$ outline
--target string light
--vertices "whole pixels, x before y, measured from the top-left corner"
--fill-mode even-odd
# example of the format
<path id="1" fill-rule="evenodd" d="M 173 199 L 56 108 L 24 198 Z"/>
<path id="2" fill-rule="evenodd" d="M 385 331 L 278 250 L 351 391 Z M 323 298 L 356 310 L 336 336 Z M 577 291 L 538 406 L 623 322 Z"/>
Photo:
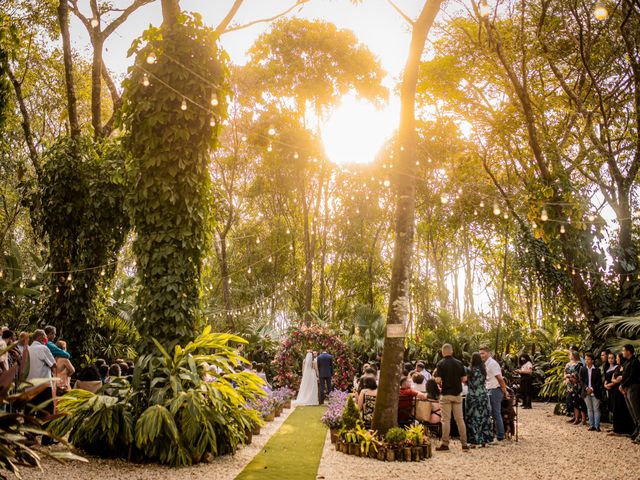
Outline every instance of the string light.
<path id="1" fill-rule="evenodd" d="M 90 22 L 91 26 L 94 28 L 95 28 L 99 26 L 99 20 L 96 18 L 92 18 Z"/>
<path id="2" fill-rule="evenodd" d="M 298 152 L 295 152 L 293 157 L 295 158 L 293 159 L 298 159 L 299 157 L 299 156 Z"/>
<path id="3" fill-rule="evenodd" d="M 267 149 L 268 152 L 272 152 L 273 148 L 271 143 L 269 143 Z"/>
<path id="4" fill-rule="evenodd" d="M 187 109 L 187 104 L 186 99 L 183 98 L 181 105 L 181 107 L 180 107 L 182 111 L 186 111 Z"/>
<path id="5" fill-rule="evenodd" d="M 246 137 L 248 136 L 244 135 L 241 137 L 241 141 L 246 142 L 248 138 Z"/>
<path id="6" fill-rule="evenodd" d="M 481 201 L 479 205 L 481 207 L 479 208 L 484 208 L 485 206 L 485 205 L 484 201 Z"/>
<path id="7" fill-rule="evenodd" d="M 450 201 L 449 200 L 448 196 L 443 194 L 442 196 L 441 194 L 440 200 L 442 204 L 446 204 Z"/>
<path id="8" fill-rule="evenodd" d="M 494 203 L 493 208 L 493 212 L 496 216 L 500 215 L 501 211 L 501 210 L 498 204 L 496 203 Z"/>
<path id="9" fill-rule="evenodd" d="M 607 9 L 605 5 L 604 5 L 602 1 L 597 1 L 595 5 L 594 12 L 594 17 L 598 20 L 602 21 L 607 19 L 609 14 Z"/>
<path id="10" fill-rule="evenodd" d="M 560 227 L 560 233 L 563 234 L 567 231 L 566 230 L 564 225 L 563 223 Z"/>
<path id="11" fill-rule="evenodd" d="M 588 216 L 588 221 L 590 222 L 594 222 L 596 217 L 594 216 L 596 215 L 590 214 Z"/>
<path id="12" fill-rule="evenodd" d="M 270 126 L 268 129 L 268 132 L 267 132 L 269 136 L 274 136 L 276 132 L 275 128 L 274 126 Z"/>
<path id="13" fill-rule="evenodd" d="M 212 116 L 210 121 L 209 124 L 211 127 L 215 127 L 216 123 L 216 120 L 214 116 Z"/>
<path id="14" fill-rule="evenodd" d="M 387 180 L 384 180 L 383 184 L 385 187 L 389 187 L 390 186 L 390 182 L 387 178 Z"/>
<path id="15" fill-rule="evenodd" d="M 541 213 L 541 217 L 540 217 L 543 222 L 546 222 L 548 219 L 548 214 L 546 210 L 546 209 L 543 208 Z"/>
<path id="16" fill-rule="evenodd" d="M 142 84 L 144 87 L 148 87 L 150 84 L 149 78 L 147 74 L 143 74 Z"/>
<path id="17" fill-rule="evenodd" d="M 212 93 L 210 104 L 214 107 L 218 106 L 219 102 L 217 94 L 214 92 L 215 93 Z"/>
<path id="18" fill-rule="evenodd" d="M 146 62 L 151 65 L 156 63 L 157 61 L 157 57 L 155 53 L 154 52 L 150 52 L 146 58 Z"/>

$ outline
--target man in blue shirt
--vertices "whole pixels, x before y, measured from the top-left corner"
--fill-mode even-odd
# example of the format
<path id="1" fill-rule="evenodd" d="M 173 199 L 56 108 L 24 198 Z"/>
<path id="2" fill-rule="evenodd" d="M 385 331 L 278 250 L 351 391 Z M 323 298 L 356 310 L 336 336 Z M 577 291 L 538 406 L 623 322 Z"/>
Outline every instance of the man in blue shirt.
<path id="1" fill-rule="evenodd" d="M 49 349 L 54 357 L 59 357 L 69 359 L 71 358 L 70 354 L 57 346 L 54 342 L 57 332 L 56 327 L 49 325 L 44 328 L 46 336 L 45 344 Z"/>

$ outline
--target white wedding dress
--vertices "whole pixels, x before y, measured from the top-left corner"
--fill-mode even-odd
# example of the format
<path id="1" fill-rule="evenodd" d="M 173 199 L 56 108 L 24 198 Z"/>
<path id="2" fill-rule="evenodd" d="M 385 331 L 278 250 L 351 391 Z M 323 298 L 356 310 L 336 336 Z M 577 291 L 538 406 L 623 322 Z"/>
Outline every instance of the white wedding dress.
<path id="1" fill-rule="evenodd" d="M 312 352 L 307 354 L 303 362 L 302 373 L 302 378 L 297 398 L 294 405 L 319 405 L 318 394 L 318 383 L 316 371 L 314 368 Z"/>

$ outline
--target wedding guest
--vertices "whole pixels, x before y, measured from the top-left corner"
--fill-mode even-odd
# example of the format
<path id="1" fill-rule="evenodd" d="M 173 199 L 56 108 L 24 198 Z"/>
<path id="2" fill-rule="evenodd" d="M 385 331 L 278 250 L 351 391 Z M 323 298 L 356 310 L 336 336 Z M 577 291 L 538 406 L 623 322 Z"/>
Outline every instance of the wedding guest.
<path id="1" fill-rule="evenodd" d="M 400 382 L 398 410 L 398 420 L 400 424 L 410 421 L 414 413 L 412 410 L 414 398 L 417 400 L 426 400 L 427 396 L 426 393 L 418 392 L 411 388 L 411 381 L 407 376 L 402 376 Z"/>
<path id="2" fill-rule="evenodd" d="M 527 354 L 522 354 L 519 358 L 519 368 L 514 371 L 520 375 L 520 392 L 522 396 L 524 409 L 532 409 L 532 386 L 533 364 L 529 355 Z"/>
<path id="3" fill-rule="evenodd" d="M 570 359 L 565 368 L 566 399 L 567 411 L 573 413 L 573 418 L 568 422 L 577 425 L 582 421 L 583 425 L 587 425 L 586 410 L 586 405 L 582 398 L 580 384 L 580 372 L 583 367 L 578 351 L 570 349 Z"/>
<path id="4" fill-rule="evenodd" d="M 624 395 L 618 388 L 623 379 L 623 371 L 625 359 L 621 352 L 615 357 L 616 365 L 613 373 L 611 382 L 605 384 L 605 388 L 608 390 L 609 394 L 613 400 L 612 405 L 613 416 L 612 421 L 612 431 L 609 435 L 621 436 L 626 435 L 630 436 L 633 432 L 634 428 L 633 420 L 629 412 Z"/>
<path id="5" fill-rule="evenodd" d="M 74 385 L 74 389 L 79 389 L 95 393 L 102 387 L 102 383 L 98 369 L 93 365 L 89 365 L 79 371 L 78 378 Z"/>
<path id="6" fill-rule="evenodd" d="M 18 347 L 17 347 L 20 354 L 21 355 L 22 355 L 25 349 L 28 348 L 29 344 L 29 333 L 24 331 L 23 331 L 19 333 L 18 342 Z"/>
<path id="7" fill-rule="evenodd" d="M 416 364 L 416 368 L 415 372 L 423 375 L 425 382 L 432 378 L 432 376 L 430 372 L 426 369 L 425 364 L 424 362 L 420 361 Z"/>
<path id="8" fill-rule="evenodd" d="M 377 383 L 374 377 L 364 377 L 361 383 L 362 388 L 361 389 L 357 399 L 358 408 L 362 413 L 362 419 L 366 425 L 371 425 L 373 417 L 373 413 L 375 406 L 375 402 L 377 394 Z"/>
<path id="9" fill-rule="evenodd" d="M 485 346 L 480 348 L 480 354 L 485 364 L 487 375 L 485 384 L 488 392 L 491 408 L 492 416 L 496 432 L 496 437 L 498 441 L 504 440 L 505 432 L 501 410 L 502 406 L 502 401 L 510 398 L 507 389 L 506 384 L 502 376 L 501 368 L 497 361 L 492 356 L 489 348 Z"/>
<path id="10" fill-rule="evenodd" d="M 606 362 L 607 368 L 603 374 L 603 384 L 605 388 L 603 395 L 603 399 L 607 398 L 606 399 L 606 409 L 608 416 L 609 423 L 613 423 L 614 399 L 613 392 L 606 386 L 612 383 L 613 375 L 616 370 L 616 356 L 612 353 L 608 353 Z"/>
<path id="11" fill-rule="evenodd" d="M 370 366 L 365 368 L 364 373 L 360 378 L 358 382 L 357 392 L 358 396 L 362 388 L 363 382 L 364 379 L 368 377 L 368 378 L 372 378 L 375 380 L 377 377 L 376 373 L 377 375 L 376 369 Z"/>
<path id="12" fill-rule="evenodd" d="M 4 326 L 0 338 L 0 372 L 5 371 L 9 369 L 9 355 L 7 350 L 8 346 L 6 341 L 3 336 L 8 329 L 4 330 Z"/>
<path id="13" fill-rule="evenodd" d="M 426 391 L 426 382 L 425 378 L 422 373 L 420 373 L 416 371 L 411 377 L 411 388 L 419 392 L 425 393 Z"/>
<path id="14" fill-rule="evenodd" d="M 453 415 L 457 425 L 463 450 L 468 450 L 466 431 L 463 414 L 462 393 L 462 383 L 466 383 L 467 379 L 466 371 L 462 363 L 453 357 L 453 347 L 449 344 L 444 344 L 442 348 L 443 359 L 437 365 L 435 371 L 435 377 L 441 386 L 441 397 L 440 401 L 442 418 L 442 434 L 441 445 L 435 449 L 439 451 L 445 451 L 449 450 L 449 446 L 451 422 L 451 415 Z"/>
<path id="15" fill-rule="evenodd" d="M 68 358 L 61 357 L 56 357 L 56 377 L 58 378 L 57 383 L 57 395 L 61 396 L 62 395 L 71 389 L 71 376 L 75 373 L 75 369 Z M 56 345 L 61 349 L 65 351 L 67 350 L 67 343 L 63 340 L 59 340 Z"/>
<path id="16" fill-rule="evenodd" d="M 609 396 L 607 391 L 604 387 L 606 373 L 611 367 L 616 365 L 609 362 L 609 356 L 612 352 L 608 349 L 603 349 L 600 353 L 600 367 L 601 377 L 603 380 L 602 387 L 602 399 L 600 403 L 601 418 L 601 422 L 607 423 L 611 423 L 612 412 L 609 407 Z"/>
<path id="17" fill-rule="evenodd" d="M 440 389 L 436 381 L 433 378 L 426 381 L 426 388 L 427 400 L 431 405 L 431 412 L 430 416 L 429 423 L 436 424 L 441 422 L 441 408 L 439 398 L 440 400 Z"/>
<path id="18" fill-rule="evenodd" d="M 46 339 L 45 343 L 55 358 L 56 357 L 71 358 L 70 354 L 59 348 L 54 342 L 57 332 L 56 327 L 49 325 L 44 329 L 46 335 Z"/>
<path id="19" fill-rule="evenodd" d="M 466 399 L 466 421 L 468 442 L 472 448 L 479 446 L 484 446 L 493 441 L 493 428 L 491 422 L 491 414 L 488 394 L 485 383 L 487 374 L 485 365 L 479 352 L 475 352 L 472 356 L 467 382 L 468 388 Z"/>
<path id="20" fill-rule="evenodd" d="M 112 364 L 109 368 L 108 377 L 106 383 L 108 383 L 122 376 L 122 372 L 120 364 L 114 363 L 116 364 Z"/>
<path id="21" fill-rule="evenodd" d="M 600 403 L 602 396 L 601 385 L 602 387 L 602 379 L 600 371 L 594 364 L 594 354 L 590 352 L 585 354 L 585 362 L 586 366 L 580 370 L 580 375 L 581 391 L 583 399 L 586 405 L 589 423 L 589 431 L 600 431 Z"/>
<path id="22" fill-rule="evenodd" d="M 26 381 L 38 379 L 48 379 L 52 378 L 52 369 L 55 368 L 56 362 L 49 348 L 44 344 L 46 337 L 44 330 L 38 329 L 33 334 L 33 343 L 28 347 L 29 357 L 29 370 Z M 46 388 L 33 398 L 27 406 L 25 410 L 28 415 L 32 413 L 36 416 L 42 416 L 45 412 L 49 414 L 53 415 L 54 411 L 52 386 L 49 383 Z M 51 445 L 55 441 L 46 435 L 42 437 L 41 445 Z M 36 409 L 31 406 L 37 406 L 42 404 L 46 404 L 40 409 Z M 37 387 L 37 386 L 26 387 L 28 391 Z"/>
<path id="23" fill-rule="evenodd" d="M 635 351 L 634 346 L 630 344 L 623 345 L 623 354 L 626 361 L 624 367 L 622 378 L 619 389 L 624 395 L 627 406 L 635 425 L 635 429 L 632 435 L 634 443 L 640 443 L 640 362 L 635 356 Z"/>

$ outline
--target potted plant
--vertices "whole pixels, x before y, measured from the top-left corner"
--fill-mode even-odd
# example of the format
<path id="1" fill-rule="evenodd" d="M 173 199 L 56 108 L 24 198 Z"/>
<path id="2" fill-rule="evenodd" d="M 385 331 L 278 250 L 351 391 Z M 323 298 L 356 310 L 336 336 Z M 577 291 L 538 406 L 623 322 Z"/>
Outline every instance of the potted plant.
<path id="1" fill-rule="evenodd" d="M 406 427 L 407 435 L 407 442 L 411 445 L 412 457 L 412 461 L 421 461 L 423 454 L 423 446 L 422 448 L 423 440 L 425 435 L 425 431 L 423 425 L 418 425 L 410 426 Z"/>
<path id="2" fill-rule="evenodd" d="M 374 458 L 377 452 L 377 448 L 378 448 L 376 440 L 377 432 L 365 429 L 359 425 L 356 428 L 356 433 L 358 437 L 360 444 L 360 449 L 362 456 L 369 456 L 372 458 Z"/>
<path id="3" fill-rule="evenodd" d="M 402 460 L 402 445 L 406 439 L 406 432 L 401 428 L 397 427 L 393 427 L 386 432 L 385 439 L 389 446 L 389 450 L 394 451 L 394 456 L 396 460 Z M 389 455 L 388 453 L 387 458 L 388 461 L 394 461 L 389 459 Z"/>
<path id="4" fill-rule="evenodd" d="M 378 447 L 377 454 L 377 458 L 379 461 L 383 461 L 386 459 L 387 453 L 387 447 L 381 442 L 379 442 Z"/>
<path id="5" fill-rule="evenodd" d="M 358 435 L 355 429 L 348 429 L 345 434 L 344 437 L 348 445 L 348 453 L 351 455 L 357 455 L 360 450 L 358 442 Z"/>
<path id="6" fill-rule="evenodd" d="M 339 436 L 339 431 L 343 425 L 343 419 L 342 421 L 343 412 L 347 399 L 347 395 L 337 396 L 332 392 L 327 403 L 327 407 L 321 420 L 323 424 L 327 426 L 330 430 L 331 443 L 335 443 Z"/>

